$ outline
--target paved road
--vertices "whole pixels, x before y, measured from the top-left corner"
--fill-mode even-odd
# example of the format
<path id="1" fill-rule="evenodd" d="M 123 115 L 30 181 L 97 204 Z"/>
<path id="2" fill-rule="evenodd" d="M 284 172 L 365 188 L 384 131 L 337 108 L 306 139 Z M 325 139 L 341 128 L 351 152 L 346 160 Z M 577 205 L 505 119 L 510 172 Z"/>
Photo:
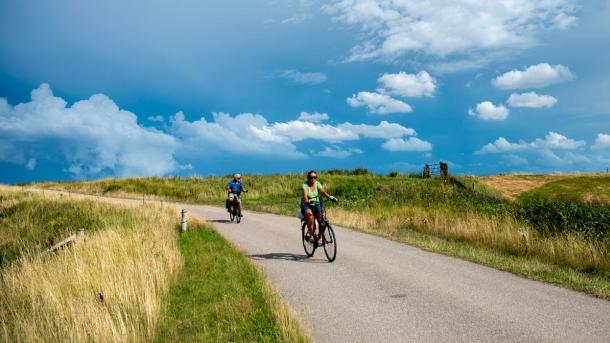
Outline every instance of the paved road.
<path id="1" fill-rule="evenodd" d="M 338 257 L 334 263 L 328 263 L 321 248 L 312 259 L 305 258 L 300 239 L 299 222 L 297 218 L 247 212 L 241 224 L 227 223 L 228 215 L 224 209 L 205 206 L 186 206 L 190 211 L 204 216 L 214 223 L 221 234 L 235 243 L 262 267 L 272 282 L 309 327 L 315 342 L 610 342 L 610 302 L 543 283 L 522 279 L 514 275 L 468 262 L 432 253 L 377 237 L 337 227 Z"/>

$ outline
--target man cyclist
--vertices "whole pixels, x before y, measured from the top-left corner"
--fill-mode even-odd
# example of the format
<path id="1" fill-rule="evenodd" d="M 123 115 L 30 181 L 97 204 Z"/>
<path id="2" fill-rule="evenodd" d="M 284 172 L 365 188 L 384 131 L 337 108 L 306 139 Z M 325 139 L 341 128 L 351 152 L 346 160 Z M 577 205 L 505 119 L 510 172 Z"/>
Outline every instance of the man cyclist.
<path id="1" fill-rule="evenodd" d="M 307 226 L 311 242 L 315 243 L 314 230 L 314 218 L 320 222 L 321 218 L 320 193 L 324 196 L 334 201 L 337 201 L 335 197 L 328 194 L 319 181 L 317 181 L 317 174 L 313 169 L 307 173 L 307 180 L 302 185 L 303 196 L 301 202 L 301 212 L 307 219 Z M 318 237 L 317 245 L 321 245 L 322 237 Z"/>
<path id="2" fill-rule="evenodd" d="M 240 195 L 242 191 L 247 193 L 249 190 L 245 189 L 241 180 L 241 176 L 239 173 L 235 173 L 233 179 L 234 180 L 229 181 L 226 187 L 228 194 L 226 201 L 226 207 L 229 211 L 229 202 L 231 197 L 234 197 L 237 204 L 238 212 L 240 217 L 242 216 L 241 211 L 241 202 Z"/>

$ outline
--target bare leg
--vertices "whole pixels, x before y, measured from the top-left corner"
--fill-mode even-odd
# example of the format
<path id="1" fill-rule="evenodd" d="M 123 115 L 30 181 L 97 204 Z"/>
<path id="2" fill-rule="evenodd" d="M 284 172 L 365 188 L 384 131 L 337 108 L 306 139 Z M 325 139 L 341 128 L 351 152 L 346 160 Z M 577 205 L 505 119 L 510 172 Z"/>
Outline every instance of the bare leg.
<path id="1" fill-rule="evenodd" d="M 305 215 L 307 219 L 307 224 L 308 230 L 310 237 L 313 237 L 314 235 L 314 217 L 313 212 L 309 209 L 308 208 L 305 212 Z"/>
<path id="2" fill-rule="evenodd" d="M 316 243 L 321 243 L 322 241 L 322 237 L 323 231 L 320 229 L 322 229 L 320 226 L 319 237 L 316 237 Z M 321 215 L 320 213 L 316 213 L 315 217 L 319 224 L 321 223 Z"/>

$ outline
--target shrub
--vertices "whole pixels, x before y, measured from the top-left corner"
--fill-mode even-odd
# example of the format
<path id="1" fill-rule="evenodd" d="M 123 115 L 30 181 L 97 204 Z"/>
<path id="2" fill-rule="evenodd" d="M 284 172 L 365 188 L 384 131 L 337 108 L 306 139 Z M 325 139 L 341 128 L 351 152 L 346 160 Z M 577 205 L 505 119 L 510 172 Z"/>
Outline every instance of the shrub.
<path id="1" fill-rule="evenodd" d="M 390 177 L 396 177 L 400 174 L 396 171 L 392 171 L 387 175 Z"/>
<path id="2" fill-rule="evenodd" d="M 563 233 L 571 231 L 580 232 L 593 239 L 608 239 L 610 236 L 610 208 L 602 206 L 593 206 L 570 201 L 553 200 L 532 196 L 520 198 L 520 208 L 518 214 L 521 218 L 529 223 L 544 233 L 551 234 Z"/>

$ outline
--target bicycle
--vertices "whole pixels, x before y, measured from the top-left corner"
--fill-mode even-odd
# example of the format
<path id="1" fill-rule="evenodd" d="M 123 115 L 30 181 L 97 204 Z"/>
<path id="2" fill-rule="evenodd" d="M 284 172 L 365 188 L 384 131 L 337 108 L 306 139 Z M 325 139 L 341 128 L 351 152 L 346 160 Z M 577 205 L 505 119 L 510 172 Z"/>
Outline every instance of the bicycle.
<path id="1" fill-rule="evenodd" d="M 312 257 L 318 247 L 318 241 L 321 233 L 322 237 L 322 244 L 326 256 L 329 262 L 333 262 L 336 258 L 337 251 L 336 238 L 334 231 L 327 218 L 323 198 L 320 202 L 321 211 L 320 216 L 320 223 L 314 218 L 314 239 L 312 240 L 309 234 L 307 226 L 308 221 L 306 217 L 301 218 L 302 243 L 307 257 Z"/>
<path id="2" fill-rule="evenodd" d="M 238 206 L 239 202 L 238 198 L 236 198 L 232 201 L 229 201 L 229 205 L 228 212 L 229 210 L 230 220 L 231 222 L 235 221 L 239 224 L 240 223 L 243 216 L 241 212 L 241 206 Z"/>

